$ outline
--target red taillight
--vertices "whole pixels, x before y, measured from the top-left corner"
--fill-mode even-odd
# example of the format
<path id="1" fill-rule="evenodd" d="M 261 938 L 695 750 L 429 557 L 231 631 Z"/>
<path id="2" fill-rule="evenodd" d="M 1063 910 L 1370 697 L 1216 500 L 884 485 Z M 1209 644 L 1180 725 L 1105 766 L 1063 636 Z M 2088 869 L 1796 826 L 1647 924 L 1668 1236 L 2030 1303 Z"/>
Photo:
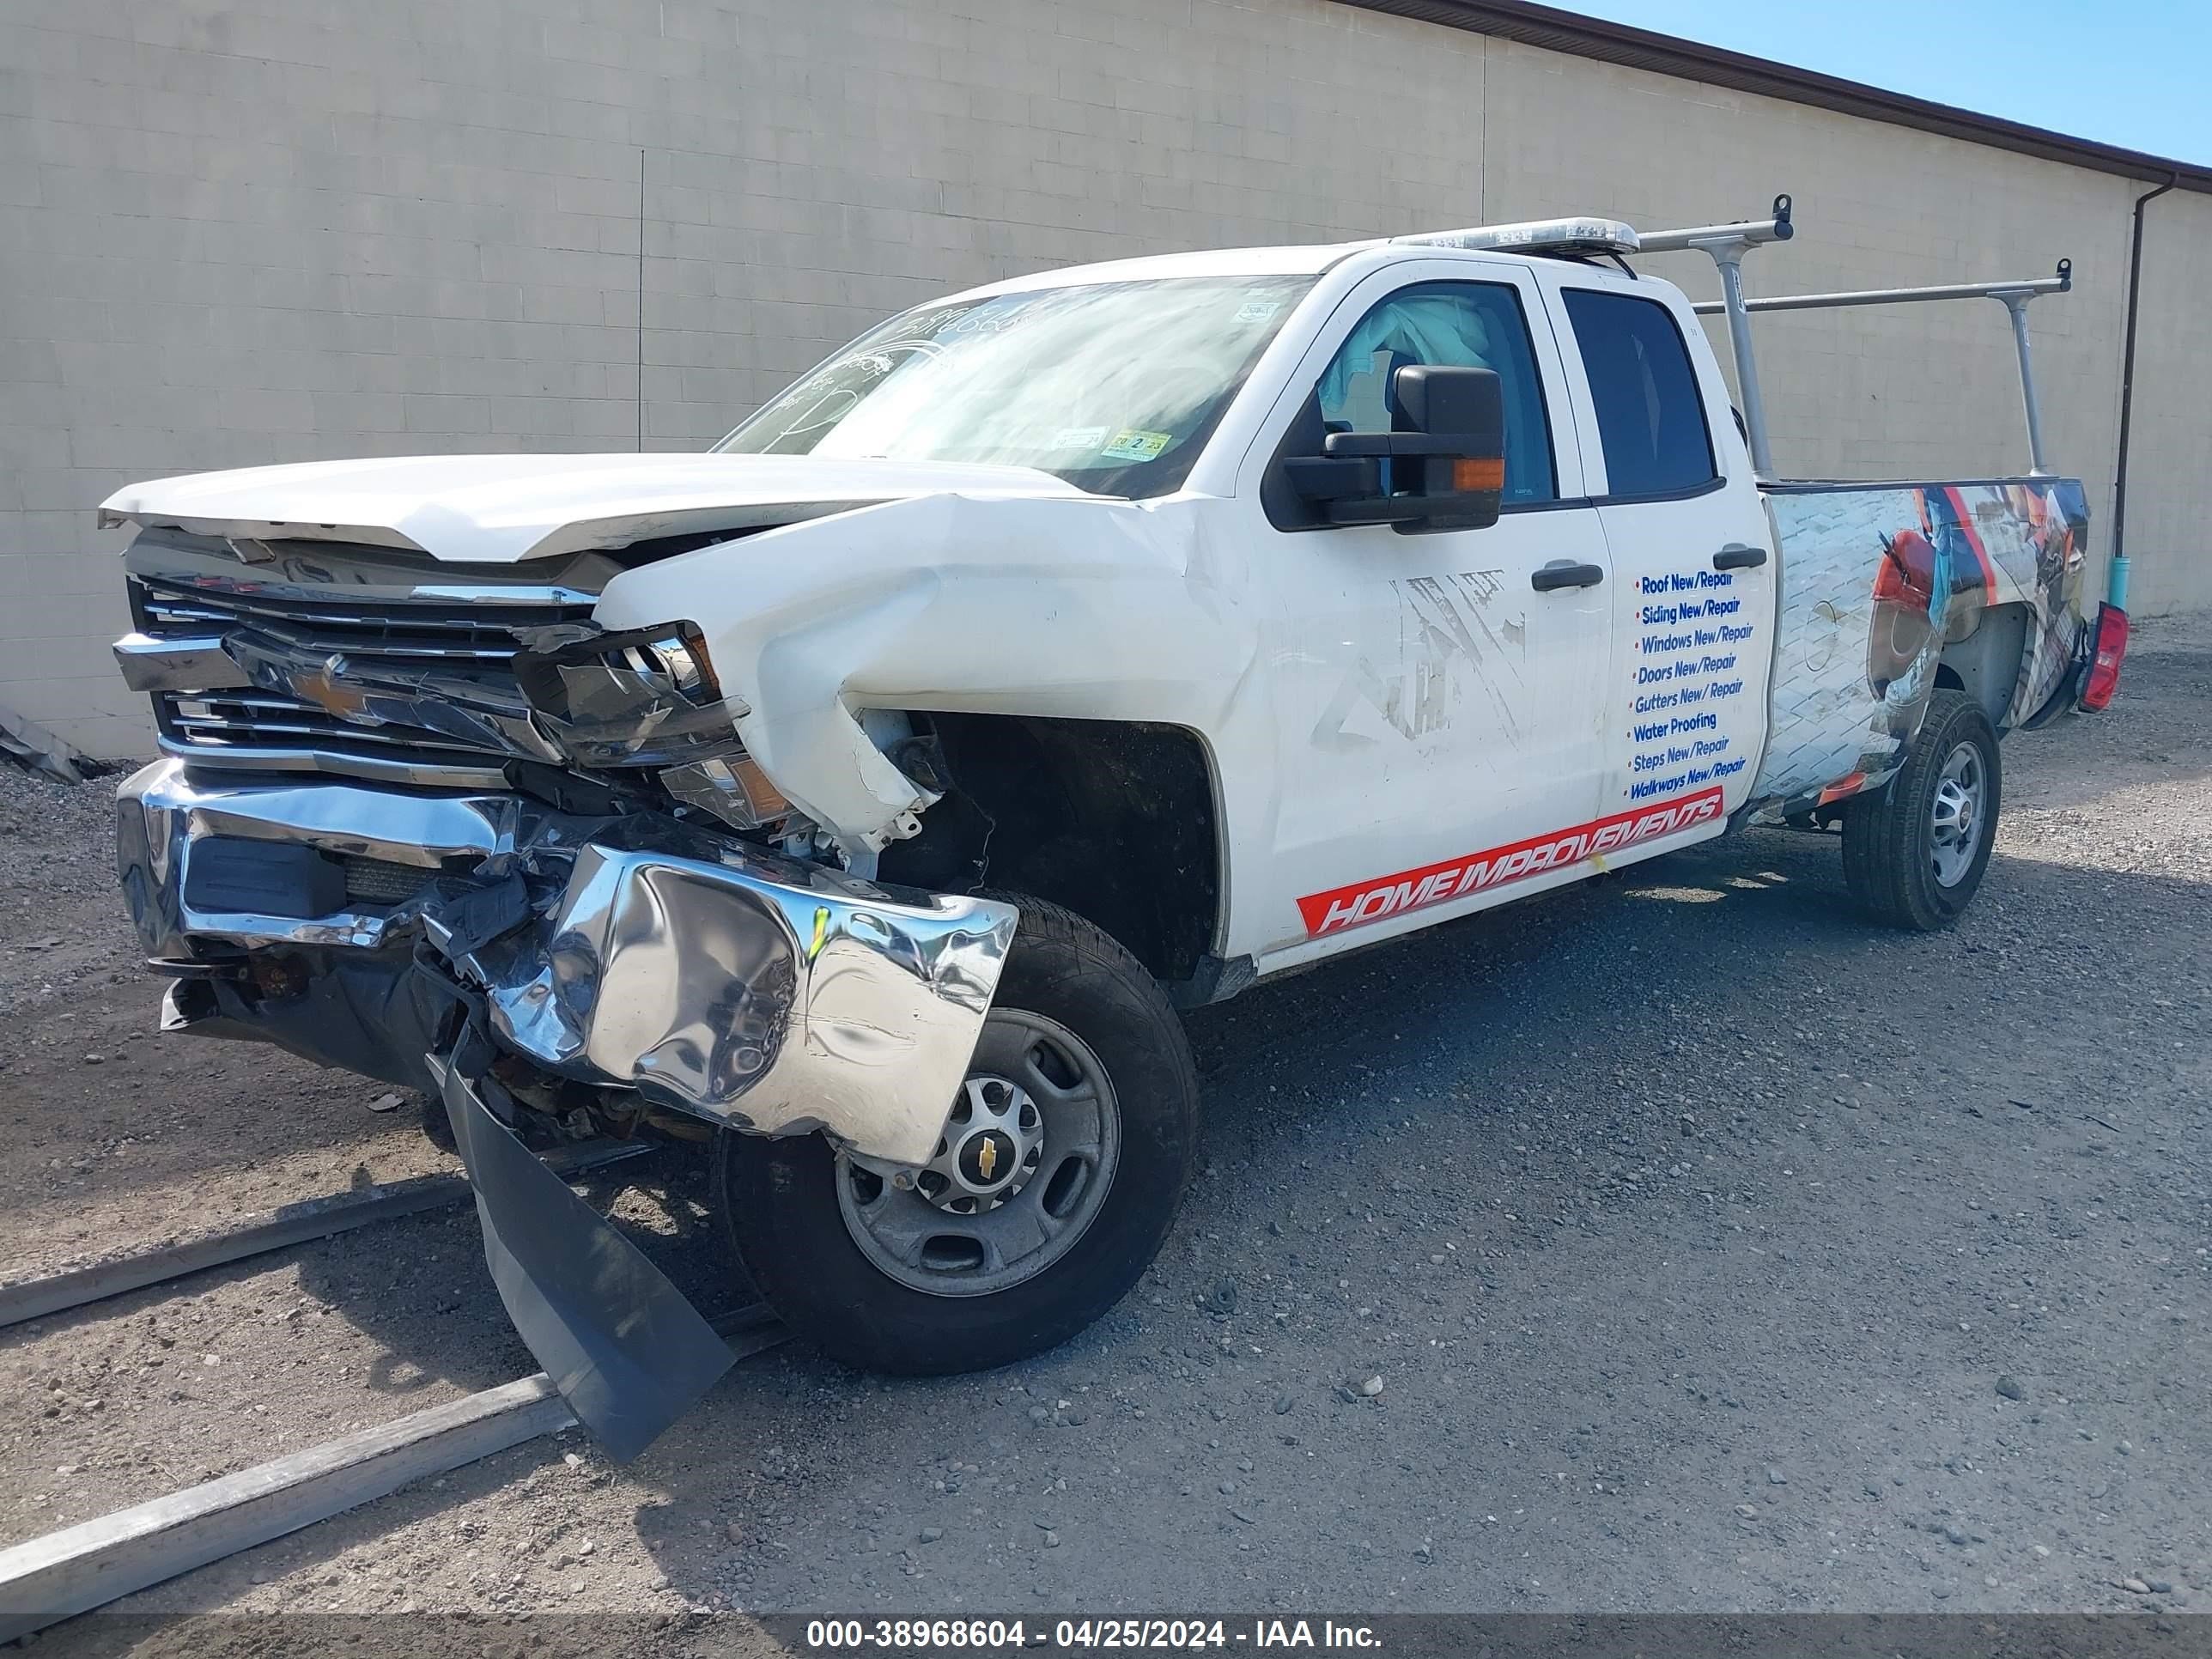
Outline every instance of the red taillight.
<path id="1" fill-rule="evenodd" d="M 2129 640 L 2129 619 L 2126 612 L 2107 603 L 2100 607 L 2095 628 L 2093 660 L 2079 699 L 2081 708 L 2094 711 L 2105 709 L 2115 694 Z"/>

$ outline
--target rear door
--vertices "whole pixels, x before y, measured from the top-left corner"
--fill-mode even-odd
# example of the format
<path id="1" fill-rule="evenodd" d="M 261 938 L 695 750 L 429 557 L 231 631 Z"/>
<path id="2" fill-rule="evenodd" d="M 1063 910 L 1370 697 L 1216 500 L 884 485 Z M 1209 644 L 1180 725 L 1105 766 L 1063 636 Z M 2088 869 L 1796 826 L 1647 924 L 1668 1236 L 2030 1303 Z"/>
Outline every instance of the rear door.
<path id="1" fill-rule="evenodd" d="M 1613 647 L 1607 697 L 1601 812 L 1638 814 L 1630 839 L 1639 846 L 1714 832 L 1748 797 L 1764 741 L 1777 566 L 1771 527 L 1717 362 L 1691 313 L 1672 289 L 1571 268 L 1545 283 L 1583 430 L 1585 472 L 1611 560 Z"/>

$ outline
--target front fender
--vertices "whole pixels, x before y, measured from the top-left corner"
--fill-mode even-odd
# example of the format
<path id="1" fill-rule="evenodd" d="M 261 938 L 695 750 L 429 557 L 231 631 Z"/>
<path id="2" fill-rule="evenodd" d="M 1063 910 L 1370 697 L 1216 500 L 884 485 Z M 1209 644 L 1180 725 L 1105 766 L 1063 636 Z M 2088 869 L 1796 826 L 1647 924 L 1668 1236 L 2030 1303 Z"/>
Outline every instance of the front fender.
<path id="1" fill-rule="evenodd" d="M 680 618 L 700 627 L 750 755 L 795 805 L 847 845 L 878 848 L 904 833 L 927 798 L 876 748 L 854 716 L 868 707 L 1170 721 L 1204 731 L 1217 726 L 1257 653 L 1257 631 L 1200 556 L 1192 502 L 1148 505 L 1097 498 L 1008 498 L 946 494 L 883 504 L 717 544 L 626 573 L 607 586 L 597 616 L 609 628 L 643 627 Z"/>

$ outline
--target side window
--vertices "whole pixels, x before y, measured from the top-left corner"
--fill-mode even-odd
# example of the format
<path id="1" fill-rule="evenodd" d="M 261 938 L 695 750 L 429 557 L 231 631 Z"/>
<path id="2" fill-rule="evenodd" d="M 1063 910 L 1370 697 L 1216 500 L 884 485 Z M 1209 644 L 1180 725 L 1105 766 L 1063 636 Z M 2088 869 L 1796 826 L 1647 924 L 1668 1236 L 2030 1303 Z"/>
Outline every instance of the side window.
<path id="1" fill-rule="evenodd" d="M 1555 500 L 1557 491 L 1551 441 L 1542 389 L 1519 295 L 1510 284 L 1433 283 L 1402 289 L 1378 302 L 1357 324 L 1322 376 L 1317 390 L 1322 420 L 1332 431 L 1389 432 L 1394 425 L 1386 401 L 1392 371 L 1406 364 L 1487 368 L 1499 374 L 1505 412 L 1506 502 Z"/>
<path id="2" fill-rule="evenodd" d="M 1611 497 L 1648 497 L 1685 492 L 1711 482 L 1717 475 L 1702 397 L 1684 341 L 1673 314 L 1663 304 L 1632 295 L 1571 288 L 1562 290 L 1566 313 L 1577 343 L 1593 397 Z"/>

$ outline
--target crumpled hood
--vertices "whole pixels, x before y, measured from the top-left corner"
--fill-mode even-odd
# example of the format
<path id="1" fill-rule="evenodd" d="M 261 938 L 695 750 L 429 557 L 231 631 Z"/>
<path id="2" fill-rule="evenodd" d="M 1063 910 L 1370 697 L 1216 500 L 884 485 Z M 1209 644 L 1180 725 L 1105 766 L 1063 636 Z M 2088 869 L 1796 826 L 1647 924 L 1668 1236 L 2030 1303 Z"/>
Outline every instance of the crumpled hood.
<path id="1" fill-rule="evenodd" d="M 196 533 L 269 538 L 335 540 L 416 550 L 448 563 L 507 563 L 628 544 L 654 537 L 784 524 L 885 501 L 939 494 L 1006 497 L 1072 496 L 1085 493 L 1040 470 L 997 465 L 719 453 L 611 453 L 409 457 L 288 465 L 190 475 L 125 486 L 101 504 L 101 523 L 172 526 Z"/>

